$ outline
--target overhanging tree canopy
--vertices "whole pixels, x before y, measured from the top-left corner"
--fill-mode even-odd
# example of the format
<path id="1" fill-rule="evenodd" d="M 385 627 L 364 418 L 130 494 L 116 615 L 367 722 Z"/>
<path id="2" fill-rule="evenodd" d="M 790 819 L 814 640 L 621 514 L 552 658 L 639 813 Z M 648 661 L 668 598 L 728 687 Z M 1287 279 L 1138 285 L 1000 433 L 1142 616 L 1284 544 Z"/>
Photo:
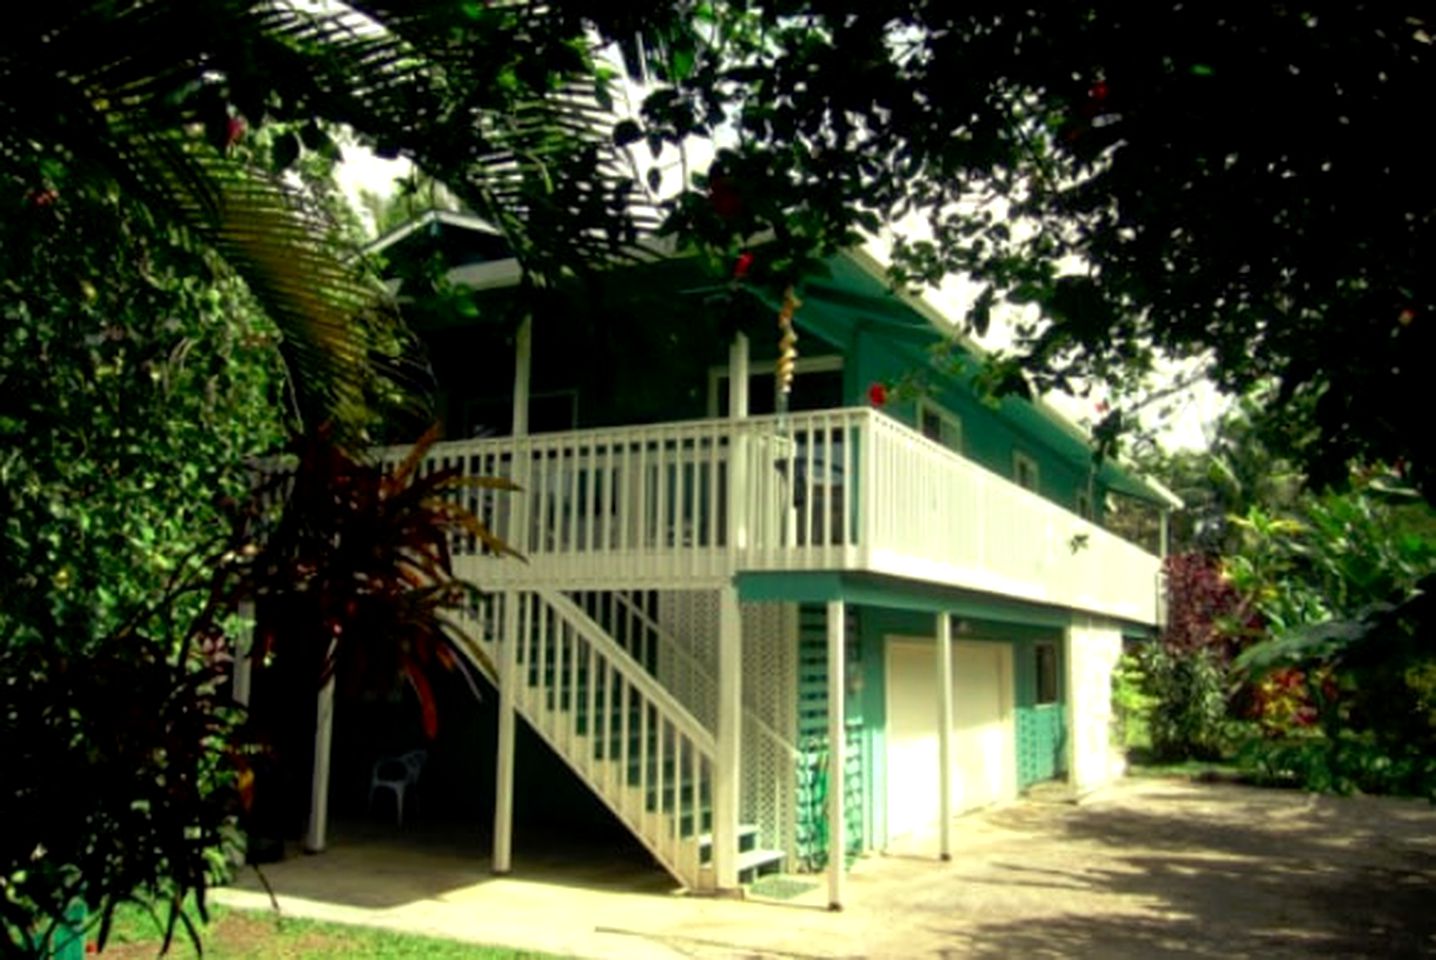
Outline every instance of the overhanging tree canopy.
<path id="1" fill-rule="evenodd" d="M 355 439 L 376 391 L 375 374 L 415 387 L 401 328 L 378 283 L 365 276 L 336 232 L 332 215 L 301 180 L 283 175 L 303 151 L 334 152 L 328 129 L 345 124 L 377 151 L 406 156 L 446 182 L 470 207 L 504 230 L 530 276 L 541 278 L 608 255 L 634 238 L 633 188 L 602 123 L 606 79 L 592 62 L 585 22 L 560 5 L 461 3 L 426 0 L 390 3 L 310 3 L 262 0 L 60 0 L 13 10 L 0 41 L 0 180 L 25 186 L 8 199 L 12 208 L 61 207 L 71 186 L 108 184 L 140 201 L 155 220 L 216 253 L 247 285 L 279 328 L 303 414 L 312 421 L 331 418 Z M 265 156 L 243 148 L 255 128 L 273 125 L 280 128 Z"/>
<path id="2" fill-rule="evenodd" d="M 967 319 L 980 332 L 999 298 L 1040 307 L 1043 322 L 1025 326 L 997 380 L 1016 387 L 1024 370 L 1040 389 L 1061 388 L 1088 374 L 1128 382 L 1148 368 L 1153 347 L 1180 356 L 1210 356 L 1212 377 L 1230 392 L 1278 379 L 1276 432 L 1319 481 L 1340 478 L 1352 456 L 1402 462 L 1430 497 L 1436 468 L 1424 386 L 1436 321 L 1436 185 L 1414 137 L 1436 74 L 1431 13 L 1427 4 L 1231 4 L 812 2 L 699 4 L 645 58 L 660 85 L 646 101 L 646 132 L 676 141 L 731 130 L 709 176 L 675 203 L 673 225 L 730 251 L 769 229 L 783 250 L 769 266 L 788 275 L 863 230 L 920 228 L 897 245 L 897 278 L 926 283 L 962 271 L 987 285 Z"/>

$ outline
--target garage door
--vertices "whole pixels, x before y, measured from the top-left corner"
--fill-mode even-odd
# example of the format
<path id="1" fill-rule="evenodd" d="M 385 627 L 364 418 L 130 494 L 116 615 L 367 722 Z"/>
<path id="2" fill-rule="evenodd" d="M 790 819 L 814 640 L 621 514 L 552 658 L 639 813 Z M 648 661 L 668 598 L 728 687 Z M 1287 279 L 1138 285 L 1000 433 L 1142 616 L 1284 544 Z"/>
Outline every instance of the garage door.
<path id="1" fill-rule="evenodd" d="M 937 706 L 933 641 L 889 638 L 887 649 L 886 795 L 889 843 L 931 834 L 936 830 L 938 803 Z M 952 791 L 954 811 L 962 813 L 1016 795 L 1015 738 L 1012 726 L 1012 657 L 1009 643 L 954 643 L 953 648 L 953 748 Z"/>

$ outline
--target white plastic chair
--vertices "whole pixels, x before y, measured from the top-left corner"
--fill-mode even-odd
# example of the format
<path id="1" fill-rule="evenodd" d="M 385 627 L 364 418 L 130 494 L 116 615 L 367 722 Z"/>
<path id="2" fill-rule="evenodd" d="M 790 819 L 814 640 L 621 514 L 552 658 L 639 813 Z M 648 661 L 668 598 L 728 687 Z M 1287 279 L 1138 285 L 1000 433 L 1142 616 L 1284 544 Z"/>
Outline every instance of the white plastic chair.
<path id="1" fill-rule="evenodd" d="M 373 811 L 374 797 L 377 790 L 386 789 L 394 793 L 397 824 L 402 826 L 405 793 L 408 787 L 417 783 L 428 753 L 422 749 L 417 749 L 398 756 L 382 758 L 375 763 L 372 770 L 368 801 L 369 811 Z"/>

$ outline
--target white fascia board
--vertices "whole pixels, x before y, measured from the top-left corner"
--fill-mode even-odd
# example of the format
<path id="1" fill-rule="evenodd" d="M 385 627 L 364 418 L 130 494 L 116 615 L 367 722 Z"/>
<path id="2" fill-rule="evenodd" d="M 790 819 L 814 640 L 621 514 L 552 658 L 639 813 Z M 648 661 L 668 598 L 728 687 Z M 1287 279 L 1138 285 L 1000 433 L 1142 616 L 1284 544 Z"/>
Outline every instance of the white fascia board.
<path id="1" fill-rule="evenodd" d="M 373 254 L 378 253 L 400 242 L 420 229 L 436 222 L 498 237 L 501 233 L 485 220 L 474 215 L 458 212 L 431 209 L 392 230 L 366 245 L 363 249 L 363 254 Z"/>

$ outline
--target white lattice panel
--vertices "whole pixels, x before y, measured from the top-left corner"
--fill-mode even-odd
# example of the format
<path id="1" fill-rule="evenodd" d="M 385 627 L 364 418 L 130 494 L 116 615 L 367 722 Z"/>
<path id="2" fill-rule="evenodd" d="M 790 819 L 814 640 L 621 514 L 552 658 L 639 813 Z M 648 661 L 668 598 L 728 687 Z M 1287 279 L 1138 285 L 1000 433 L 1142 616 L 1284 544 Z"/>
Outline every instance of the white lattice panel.
<path id="1" fill-rule="evenodd" d="M 719 596 L 717 591 L 663 591 L 658 596 L 657 621 L 662 632 L 682 648 L 679 656 L 658 655 L 657 678 L 692 714 L 710 730 L 716 730 L 716 691 L 714 680 L 717 674 L 717 648 L 719 629 Z"/>
<path id="2" fill-rule="evenodd" d="M 742 820 L 760 825 L 763 846 L 786 851 L 789 863 L 793 863 L 796 813 L 795 760 L 790 750 L 796 741 L 797 651 L 798 616 L 796 604 L 742 604 L 744 718 L 742 764 Z"/>

